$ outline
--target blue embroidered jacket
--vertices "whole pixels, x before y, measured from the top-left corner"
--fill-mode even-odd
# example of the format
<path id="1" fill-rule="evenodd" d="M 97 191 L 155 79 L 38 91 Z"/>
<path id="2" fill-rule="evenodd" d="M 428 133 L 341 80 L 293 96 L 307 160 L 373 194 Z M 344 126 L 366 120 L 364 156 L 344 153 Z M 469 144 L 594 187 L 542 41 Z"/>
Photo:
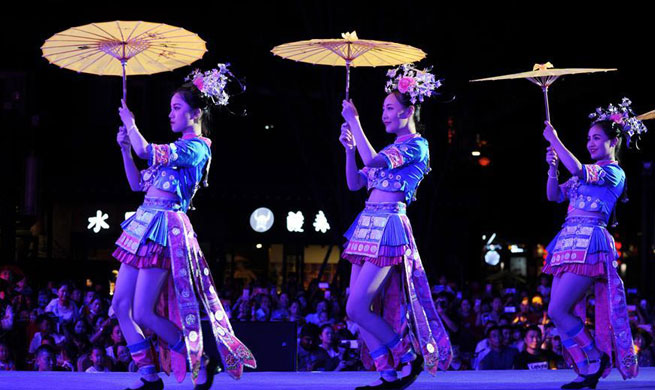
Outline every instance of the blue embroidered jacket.
<path id="1" fill-rule="evenodd" d="M 561 191 L 561 195 L 558 203 L 568 199 L 569 203 L 568 211 L 570 212 L 575 209 L 599 212 L 604 216 L 607 221 L 624 189 L 626 177 L 622 168 L 614 161 L 600 161 L 595 164 L 591 164 L 583 165 L 583 176 L 581 180 L 576 175 L 564 183 L 560 185 Z"/>
<path id="2" fill-rule="evenodd" d="M 407 204 L 416 199 L 415 194 L 418 186 L 425 175 L 430 171 L 428 141 L 418 134 L 408 134 L 397 138 L 394 143 L 387 146 L 378 153 L 387 161 L 387 167 L 381 168 L 377 168 L 365 167 L 358 172 L 367 179 L 367 188 L 369 191 L 374 188 L 386 191 L 397 192 L 395 191 L 404 192 L 405 200 Z"/>
<path id="3" fill-rule="evenodd" d="M 141 172 L 141 190 L 145 192 L 152 186 L 158 189 L 176 194 L 180 203 L 181 209 L 186 212 L 189 208 L 190 202 L 198 187 L 202 178 L 205 166 L 211 158 L 210 140 L 204 137 L 184 136 L 173 143 L 167 144 L 150 144 L 148 151 L 150 155 L 150 166 Z"/>

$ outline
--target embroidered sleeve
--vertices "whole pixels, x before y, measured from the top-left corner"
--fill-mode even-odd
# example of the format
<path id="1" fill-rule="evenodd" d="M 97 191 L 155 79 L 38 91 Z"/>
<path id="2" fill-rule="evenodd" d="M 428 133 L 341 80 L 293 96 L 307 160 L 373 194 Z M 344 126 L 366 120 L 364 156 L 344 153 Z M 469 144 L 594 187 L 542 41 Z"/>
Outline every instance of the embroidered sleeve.
<path id="1" fill-rule="evenodd" d="M 203 141 L 196 139 L 192 139 L 184 140 L 182 139 L 170 144 L 150 144 L 151 148 L 151 165 L 175 166 L 184 167 L 194 166 L 200 164 L 209 154 L 209 147 Z"/>
<path id="2" fill-rule="evenodd" d="M 570 197 L 569 193 L 573 184 L 574 178 L 573 176 L 572 178 L 571 178 L 565 182 L 559 185 L 560 192 L 560 196 L 558 200 L 557 199 L 557 203 L 561 203 L 570 198 Z"/>
<path id="3" fill-rule="evenodd" d="M 601 165 L 595 164 L 585 164 L 583 167 L 583 183 L 601 186 L 608 186 L 613 187 L 618 186 L 624 177 L 623 170 L 616 164 Z"/>
<path id="4" fill-rule="evenodd" d="M 427 155 L 428 151 L 427 141 L 422 138 L 414 138 L 408 142 L 400 144 L 394 144 L 382 150 L 380 153 L 385 159 L 387 163 L 387 167 L 391 169 L 406 165 L 416 161 L 419 161 Z"/>
<path id="5" fill-rule="evenodd" d="M 175 144 L 149 144 L 150 162 L 150 166 L 159 165 L 169 165 L 175 151 Z"/>

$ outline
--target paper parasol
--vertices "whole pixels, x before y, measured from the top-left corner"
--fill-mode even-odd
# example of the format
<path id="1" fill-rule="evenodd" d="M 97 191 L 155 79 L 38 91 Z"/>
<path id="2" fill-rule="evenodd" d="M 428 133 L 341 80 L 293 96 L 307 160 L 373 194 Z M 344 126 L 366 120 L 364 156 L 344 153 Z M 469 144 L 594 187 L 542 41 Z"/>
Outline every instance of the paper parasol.
<path id="1" fill-rule="evenodd" d="M 655 119 L 655 110 L 642 114 L 637 116 L 636 118 L 641 121 L 646 120 L 650 120 Z"/>
<path id="2" fill-rule="evenodd" d="M 42 47 L 43 56 L 52 64 L 79 72 L 101 75 L 123 76 L 123 98 L 126 99 L 126 76 L 149 74 L 172 70 L 189 64 L 201 58 L 207 50 L 204 41 L 196 34 L 181 28 L 164 24 L 139 21 L 113 21 L 74 27 L 56 34 L 46 40 Z"/>
<path id="3" fill-rule="evenodd" d="M 346 99 L 349 99 L 350 67 L 365 66 L 369 67 L 384 66 L 391 66 L 420 61 L 427 54 L 419 49 L 407 45 L 389 42 L 370 40 L 360 40 L 355 31 L 351 33 L 342 33 L 342 39 L 315 39 L 288 43 L 276 46 L 270 51 L 275 55 L 296 61 L 315 64 L 346 67 Z"/>
<path id="4" fill-rule="evenodd" d="M 554 68 L 550 61 L 545 64 L 535 64 L 532 71 L 487 78 L 471 80 L 471 82 L 517 79 L 524 78 L 541 87 L 544 95 L 545 108 L 547 121 L 550 121 L 550 117 L 548 95 L 548 89 L 558 77 L 566 75 L 614 71 L 618 69 L 582 68 L 566 68 L 560 69 Z"/>

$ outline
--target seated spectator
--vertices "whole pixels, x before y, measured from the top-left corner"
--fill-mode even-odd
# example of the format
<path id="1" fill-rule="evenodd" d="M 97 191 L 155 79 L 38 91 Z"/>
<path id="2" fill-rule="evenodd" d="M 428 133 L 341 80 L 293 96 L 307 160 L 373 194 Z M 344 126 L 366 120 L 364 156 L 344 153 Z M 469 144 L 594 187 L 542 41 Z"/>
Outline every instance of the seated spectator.
<path id="1" fill-rule="evenodd" d="M 98 345 L 93 345 L 89 358 L 93 364 L 88 368 L 86 369 L 85 373 L 92 373 L 109 372 L 107 365 L 107 358 L 105 350 L 102 346 Z"/>
<path id="2" fill-rule="evenodd" d="M 317 341 L 319 328 L 315 324 L 307 323 L 301 328 L 298 346 L 298 371 L 312 371 L 312 354 L 316 353 L 318 347 L 318 343 Z"/>
<path id="3" fill-rule="evenodd" d="M 12 371 L 16 369 L 14 362 L 10 355 L 10 351 L 8 345 L 4 342 L 0 340 L 0 371 Z"/>
<path id="4" fill-rule="evenodd" d="M 302 314 L 302 308 L 300 302 L 297 300 L 293 300 L 289 306 L 289 314 L 288 321 L 294 322 L 298 322 L 300 326 L 301 325 L 305 323 L 305 322 L 304 318 Z"/>
<path id="5" fill-rule="evenodd" d="M 30 343 L 28 351 L 30 354 L 34 354 L 38 348 L 42 345 L 43 341 L 49 338 L 53 340 L 55 345 L 60 345 L 64 341 L 65 337 L 61 335 L 54 332 L 54 321 L 49 315 L 43 314 L 38 317 L 36 321 L 39 331 L 35 333 Z"/>
<path id="6" fill-rule="evenodd" d="M 517 355 L 514 361 L 514 369 L 528 369 L 532 370 L 537 369 L 547 369 L 556 367 L 556 358 L 552 352 L 547 350 L 543 350 L 540 348 L 542 341 L 542 333 L 538 326 L 532 325 L 526 329 L 524 340 L 524 350 Z"/>
<path id="7" fill-rule="evenodd" d="M 66 323 L 72 323 L 78 318 L 79 310 L 75 303 L 70 298 L 70 285 L 64 281 L 59 287 L 57 291 L 57 298 L 55 298 L 46 306 L 45 311 L 54 315 L 57 319 L 59 324 Z"/>
<path id="8" fill-rule="evenodd" d="M 490 349 L 488 337 L 486 337 L 477 343 L 473 356 L 472 365 L 473 369 L 478 370 L 480 369 L 479 365 L 483 358 L 489 353 Z M 485 334 L 488 335 L 491 328 L 498 325 L 494 322 L 490 321 L 485 324 Z"/>
<path id="9" fill-rule="evenodd" d="M 112 371 L 119 372 L 136 372 L 137 368 L 125 343 L 121 343 L 113 346 L 113 355 L 118 357 L 114 361 L 112 365 L 113 368 Z"/>
<path id="10" fill-rule="evenodd" d="M 77 358 L 78 352 L 77 348 L 75 344 L 71 342 L 66 342 L 59 350 L 58 354 L 57 352 L 56 363 L 57 371 L 75 371 L 74 364 Z"/>
<path id="11" fill-rule="evenodd" d="M 652 340 L 649 334 L 641 329 L 638 329 L 635 335 L 635 339 L 634 341 L 638 351 L 638 355 L 637 353 L 639 367 L 651 367 L 655 365 L 655 357 L 653 353 L 653 349 L 651 345 Z"/>
<path id="12" fill-rule="evenodd" d="M 452 345 L 453 354 L 452 359 L 448 370 L 453 371 L 457 371 L 470 370 L 471 367 L 468 361 L 462 358 L 461 349 L 459 345 Z"/>
<path id="13" fill-rule="evenodd" d="M 317 325 L 321 322 L 319 317 L 321 312 L 327 312 L 328 310 L 328 302 L 324 300 L 321 300 L 316 303 L 315 310 L 316 311 L 305 316 L 305 321 Z"/>
<path id="14" fill-rule="evenodd" d="M 556 369 L 566 369 L 570 368 L 569 364 L 566 361 L 563 355 L 563 345 L 561 341 L 561 337 L 558 335 L 553 335 L 551 342 L 551 351 L 555 358 L 555 363 Z"/>
<path id="15" fill-rule="evenodd" d="M 276 308 L 273 311 L 271 315 L 271 321 L 288 321 L 290 316 L 289 309 L 289 295 L 283 292 L 280 295 L 278 299 Z"/>
<path id="16" fill-rule="evenodd" d="M 108 345 L 105 350 L 108 357 L 116 361 L 117 357 L 114 353 L 115 348 L 114 347 L 120 344 L 124 344 L 125 342 L 122 332 L 118 323 L 116 320 L 112 320 L 111 326 L 111 331 L 108 338 Z"/>
<path id="17" fill-rule="evenodd" d="M 95 324 L 98 317 L 107 313 L 102 299 L 94 294 L 92 299 L 89 304 L 84 306 L 84 308 L 80 311 L 81 315 L 85 320 L 88 324 Z"/>
<path id="18" fill-rule="evenodd" d="M 51 346 L 47 345 L 40 345 L 35 351 L 35 358 L 34 369 L 37 371 L 53 371 L 55 367 L 55 350 Z"/>
<path id="19" fill-rule="evenodd" d="M 480 362 L 479 369 L 482 370 L 504 370 L 511 369 L 518 351 L 510 347 L 503 346 L 503 340 L 501 327 L 493 326 L 487 331 L 487 337 L 489 345 L 489 351 L 486 355 Z"/>
<path id="20" fill-rule="evenodd" d="M 268 294 L 264 293 L 258 293 L 254 298 L 255 302 L 254 309 L 254 318 L 251 320 L 263 322 L 268 321 L 269 322 L 272 310 L 272 305 L 271 298 Z"/>
<path id="21" fill-rule="evenodd" d="M 333 328 L 328 324 L 327 324 L 320 327 L 319 334 L 319 339 L 320 343 L 318 348 L 315 353 L 311 355 L 312 359 L 311 366 L 312 364 L 312 371 L 334 371 L 338 365 L 340 360 L 339 357 L 339 351 L 335 342 L 335 336 Z"/>

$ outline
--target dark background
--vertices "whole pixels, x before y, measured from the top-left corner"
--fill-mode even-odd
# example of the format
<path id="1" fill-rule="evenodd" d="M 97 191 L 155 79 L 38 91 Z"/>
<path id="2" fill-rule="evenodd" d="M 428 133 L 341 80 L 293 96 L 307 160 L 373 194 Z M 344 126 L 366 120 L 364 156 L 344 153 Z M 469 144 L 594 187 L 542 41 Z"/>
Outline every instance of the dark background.
<path id="1" fill-rule="evenodd" d="M 556 67 L 618 68 L 619 72 L 563 77 L 550 89 L 552 121 L 564 142 L 583 162 L 589 161 L 585 146 L 589 112 L 628 96 L 638 114 L 655 108 L 652 56 L 652 16 L 628 2 L 613 3 L 611 7 L 576 2 L 576 8 L 550 3 L 509 2 L 479 6 L 468 2 L 366 2 L 300 1 L 257 3 L 249 1 L 153 3 L 113 2 L 102 8 L 61 1 L 50 1 L 35 5 L 15 5 L 3 12 L 1 76 L 3 193 L 2 206 L 2 261 L 25 262 L 10 230 L 14 224 L 19 236 L 40 220 L 48 238 L 46 258 L 57 257 L 57 231 L 70 228 L 72 250 L 58 257 L 81 261 L 100 248 L 110 251 L 122 218 L 109 219 L 112 229 L 92 238 L 85 229 L 86 218 L 102 207 L 119 216 L 138 205 L 143 195 L 129 192 L 115 138 L 120 121 L 117 113 L 121 92 L 120 78 L 75 73 L 49 64 L 41 55 L 40 47 L 49 36 L 73 26 L 115 20 L 143 20 L 180 26 L 199 34 L 208 44 L 204 59 L 174 72 L 128 78 L 128 99 L 142 133 L 151 142 L 172 142 L 167 116 L 171 92 L 193 68 L 209 69 L 219 62 L 231 62 L 233 72 L 246 79 L 247 93 L 233 98 L 233 110 L 248 109 L 247 117 L 218 112 L 212 129 L 213 157 L 209 189 L 199 192 L 194 202 L 198 210 L 189 214 L 202 240 L 211 244 L 211 258 L 218 258 L 242 244 L 284 242 L 288 244 L 342 244 L 340 237 L 362 206 L 365 193 L 349 193 L 345 185 L 343 149 L 338 140 L 346 68 L 296 63 L 273 56 L 269 51 L 278 44 L 313 38 L 337 38 L 343 32 L 356 30 L 360 38 L 393 41 L 419 47 L 429 55 L 420 65 L 433 65 L 435 73 L 444 80 L 441 97 L 423 106 L 424 136 L 430 141 L 432 170 L 423 183 L 409 213 L 428 274 L 433 277 L 442 273 L 462 281 L 480 278 L 498 270 L 486 267 L 481 259 L 482 234 L 497 233 L 499 243 L 524 243 L 530 256 L 529 275 L 535 276 L 541 261 L 532 252 L 537 244 L 547 245 L 564 218 L 565 206 L 548 203 L 545 198 L 546 166 L 544 159 L 546 143 L 542 137 L 544 110 L 540 88 L 524 80 L 469 84 L 470 79 L 531 70 L 534 63 L 552 62 Z M 619 207 L 619 227 L 613 231 L 624 246 L 627 284 L 645 288 L 653 269 L 653 136 L 649 133 L 641 143 L 642 151 L 625 151 L 621 162 L 628 176 L 630 203 Z M 377 149 L 392 141 L 380 122 L 386 68 L 354 68 L 350 94 L 357 105 L 365 131 Z M 272 232 L 259 236 L 247 226 L 250 212 L 261 205 L 271 208 L 280 217 Z M 306 210 L 305 233 L 291 236 L 280 222 L 288 210 Z M 333 228 L 328 235 L 310 233 L 314 213 L 324 209 Z M 72 210 L 70 226 L 52 224 L 58 209 Z M 491 163 L 484 168 L 470 153 L 478 149 Z"/>

